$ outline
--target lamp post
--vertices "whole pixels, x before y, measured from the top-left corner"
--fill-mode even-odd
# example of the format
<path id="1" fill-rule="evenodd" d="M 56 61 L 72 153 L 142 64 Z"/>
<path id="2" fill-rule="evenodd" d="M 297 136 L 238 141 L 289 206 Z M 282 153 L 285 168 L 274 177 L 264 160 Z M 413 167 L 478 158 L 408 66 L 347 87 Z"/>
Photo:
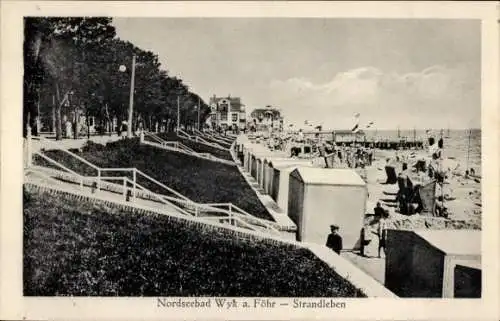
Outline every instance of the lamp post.
<path id="1" fill-rule="evenodd" d="M 180 96 L 177 96 L 177 133 L 179 132 L 180 128 Z"/>
<path id="2" fill-rule="evenodd" d="M 197 126 L 197 130 L 200 131 L 200 112 L 201 108 L 200 103 L 200 99 L 198 96 L 198 106 L 197 110 L 198 108 Z"/>
<path id="3" fill-rule="evenodd" d="M 130 138 L 132 137 L 132 127 L 133 109 L 134 97 L 135 77 L 136 57 L 135 53 L 132 57 L 131 77 L 130 92 L 129 101 L 128 120 L 127 133 L 127 137 Z M 120 65 L 119 70 L 120 72 L 124 72 L 126 71 L 126 67 L 124 65 Z"/>

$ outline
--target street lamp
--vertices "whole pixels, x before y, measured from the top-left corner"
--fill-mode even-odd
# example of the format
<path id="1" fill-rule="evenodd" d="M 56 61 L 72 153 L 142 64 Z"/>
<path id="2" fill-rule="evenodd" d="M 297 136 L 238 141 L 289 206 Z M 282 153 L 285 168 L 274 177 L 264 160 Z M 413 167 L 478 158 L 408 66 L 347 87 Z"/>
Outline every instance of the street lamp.
<path id="1" fill-rule="evenodd" d="M 133 55 L 132 58 L 131 78 L 130 91 L 129 103 L 128 120 L 127 133 L 127 137 L 130 138 L 132 137 L 132 120 L 133 114 L 134 92 L 135 75 L 136 59 L 136 55 Z M 127 68 L 123 65 L 119 65 L 119 71 L 121 72 L 125 72 Z"/>

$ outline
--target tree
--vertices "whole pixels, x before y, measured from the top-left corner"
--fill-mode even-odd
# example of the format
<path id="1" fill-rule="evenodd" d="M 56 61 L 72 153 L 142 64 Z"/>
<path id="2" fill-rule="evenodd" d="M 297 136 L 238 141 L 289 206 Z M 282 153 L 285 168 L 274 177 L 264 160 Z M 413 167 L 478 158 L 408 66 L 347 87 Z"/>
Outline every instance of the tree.
<path id="1" fill-rule="evenodd" d="M 28 123 L 32 124 L 37 114 L 36 102 L 41 102 L 40 109 L 42 115 L 54 115 L 53 126 L 58 140 L 62 136 L 61 116 L 63 111 L 68 115 L 73 114 L 74 127 L 76 130 L 77 113 L 83 110 L 87 120 L 87 136 L 89 127 L 88 119 L 93 116 L 101 128 L 109 127 L 115 117 L 119 121 L 128 118 L 131 63 L 133 54 L 137 57 L 133 123 L 136 127 L 140 121 L 148 130 L 159 128 L 159 124 L 165 123 L 168 130 L 173 130 L 177 121 L 177 102 L 179 98 L 182 124 L 188 128 L 198 122 L 198 105 L 200 105 L 200 122 L 204 121 L 211 111 L 198 95 L 190 91 L 180 78 L 168 76 L 168 72 L 162 69 L 157 55 L 149 51 L 142 50 L 131 43 L 117 38 L 110 18 L 25 18 L 25 43 L 24 114 L 23 121 L 25 129 Z M 126 72 L 119 72 L 119 65 L 126 65 Z"/>
<path id="2" fill-rule="evenodd" d="M 61 130 L 60 109 L 67 100 L 68 95 L 73 88 L 81 88 L 83 82 L 75 78 L 75 63 L 80 63 L 78 70 L 85 71 L 85 63 L 77 59 L 85 52 L 87 44 L 93 45 L 115 36 L 115 29 L 110 24 L 111 18 L 49 18 L 37 17 L 35 18 L 25 18 L 24 23 L 25 38 L 24 43 L 24 112 L 23 123 L 25 129 L 29 119 L 31 124 L 36 116 L 35 102 L 36 96 L 40 91 L 42 85 L 53 85 L 56 99 L 56 115 L 60 115 L 57 121 L 56 133 L 57 139 L 61 138 Z"/>

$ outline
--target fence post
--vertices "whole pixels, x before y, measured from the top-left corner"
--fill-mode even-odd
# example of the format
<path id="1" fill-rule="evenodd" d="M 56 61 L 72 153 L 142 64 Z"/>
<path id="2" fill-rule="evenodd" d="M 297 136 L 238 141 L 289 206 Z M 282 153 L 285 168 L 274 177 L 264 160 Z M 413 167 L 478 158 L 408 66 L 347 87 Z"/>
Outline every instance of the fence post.
<path id="1" fill-rule="evenodd" d="M 123 181 L 123 193 L 125 201 L 127 201 L 127 188 L 126 179 L 124 176 Z"/>
<path id="2" fill-rule="evenodd" d="M 136 199 L 136 175 L 137 177 L 136 173 L 137 169 L 135 167 L 133 170 L 133 195 L 132 197 L 134 202 Z"/>
<path id="3" fill-rule="evenodd" d="M 101 171 L 99 167 L 98 169 L 98 175 L 97 186 L 97 190 L 100 191 L 101 181 Z"/>
<path id="4" fill-rule="evenodd" d="M 31 127 L 29 126 L 27 126 L 27 137 L 26 142 L 27 156 L 27 167 L 31 167 L 32 163 L 32 140 Z"/>
<path id="5" fill-rule="evenodd" d="M 144 141 L 144 132 L 145 131 L 141 130 L 140 135 L 140 142 L 143 143 Z"/>

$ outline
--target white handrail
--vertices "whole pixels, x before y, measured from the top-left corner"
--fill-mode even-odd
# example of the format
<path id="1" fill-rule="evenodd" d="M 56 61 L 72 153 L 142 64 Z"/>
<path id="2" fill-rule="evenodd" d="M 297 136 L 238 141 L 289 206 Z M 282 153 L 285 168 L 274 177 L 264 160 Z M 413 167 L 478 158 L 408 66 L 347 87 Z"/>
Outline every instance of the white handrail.
<path id="1" fill-rule="evenodd" d="M 144 191 L 151 195 L 155 197 L 163 203 L 165 204 L 173 207 L 180 212 L 186 215 L 193 215 L 188 212 L 182 209 L 171 202 L 170 202 L 166 200 L 161 196 L 159 194 L 155 193 L 148 189 L 136 183 L 135 185 L 140 188 L 140 190 Z M 132 183 L 129 179 L 127 178 L 128 181 Z"/>
<path id="2" fill-rule="evenodd" d="M 40 171 L 37 171 L 33 168 L 27 168 L 24 170 L 25 174 L 26 174 L 30 172 L 33 173 L 40 175 L 44 178 L 55 183 L 59 183 L 59 181 L 48 175 L 47 174 Z"/>
<path id="3" fill-rule="evenodd" d="M 196 136 L 195 141 L 199 143 L 200 143 L 216 148 L 224 150 L 228 150 L 228 148 L 226 148 L 216 143 L 207 141 L 208 140 L 201 139 L 200 137 Z M 201 141 L 198 141 L 199 140 Z"/>
<path id="4" fill-rule="evenodd" d="M 99 170 L 104 171 L 122 171 L 127 172 L 135 170 L 135 168 L 98 168 Z"/>
<path id="5" fill-rule="evenodd" d="M 174 150 L 177 152 L 184 153 L 191 156 L 206 159 L 223 163 L 230 165 L 236 165 L 236 163 L 230 160 L 223 159 L 212 155 L 212 154 L 208 153 L 190 152 L 178 148 L 165 146 L 161 144 L 148 141 L 144 141 L 141 143 L 151 146 L 165 149 L 170 150 Z"/>
<path id="6" fill-rule="evenodd" d="M 139 170 L 136 169 L 137 174 L 141 175 L 142 176 L 163 188 L 185 200 L 189 200 L 187 197 L 176 191 L 171 188 L 170 188 L 153 178 Z"/>
<path id="7" fill-rule="evenodd" d="M 44 142 L 47 142 L 53 146 L 57 148 L 56 149 L 60 150 L 70 155 L 89 166 L 97 170 L 99 169 L 98 167 L 90 162 L 79 156 L 70 151 L 60 147 L 59 145 L 54 142 L 42 137 L 36 136 L 31 136 L 32 139 L 37 139 Z"/>
<path id="8" fill-rule="evenodd" d="M 236 220 L 245 226 L 255 229 L 244 219 L 250 219 L 263 225 L 263 227 L 274 232 L 280 232 L 271 225 L 251 215 L 230 203 L 206 204 L 197 203 L 191 200 L 180 193 L 172 189 L 148 175 L 135 168 L 101 168 L 70 152 L 67 153 L 80 160 L 80 158 L 98 171 L 97 181 L 98 185 L 98 189 L 100 189 L 101 181 L 110 180 L 123 180 L 123 192 L 125 196 L 128 190 L 133 189 L 132 193 L 134 200 L 136 197 L 136 189 L 144 191 L 156 198 L 162 202 L 174 207 L 183 214 L 192 215 L 188 212 L 173 204 L 173 202 L 182 203 L 186 206 L 190 206 L 194 207 L 196 217 L 199 211 L 223 213 Z M 141 185 L 137 183 L 136 175 L 138 174 L 180 198 L 173 198 L 153 192 Z M 83 176 L 69 169 L 63 165 L 55 161 L 39 152 L 34 152 L 38 155 L 80 179 L 80 186 L 83 187 Z M 127 176 L 101 176 L 101 172 L 107 172 L 132 172 L 134 176 L 134 180 L 130 180 Z M 227 206 L 228 210 L 218 208 L 216 206 Z M 132 184 L 132 188 L 127 187 L 127 182 Z M 232 211 L 233 206 L 240 213 Z M 95 177 L 88 177 L 94 180 Z"/>
<path id="9" fill-rule="evenodd" d="M 51 163 L 74 175 L 80 177 L 82 177 L 83 176 L 79 174 L 74 171 L 69 169 L 63 165 L 47 156 L 39 152 L 35 152 L 33 153 L 45 159 Z"/>

